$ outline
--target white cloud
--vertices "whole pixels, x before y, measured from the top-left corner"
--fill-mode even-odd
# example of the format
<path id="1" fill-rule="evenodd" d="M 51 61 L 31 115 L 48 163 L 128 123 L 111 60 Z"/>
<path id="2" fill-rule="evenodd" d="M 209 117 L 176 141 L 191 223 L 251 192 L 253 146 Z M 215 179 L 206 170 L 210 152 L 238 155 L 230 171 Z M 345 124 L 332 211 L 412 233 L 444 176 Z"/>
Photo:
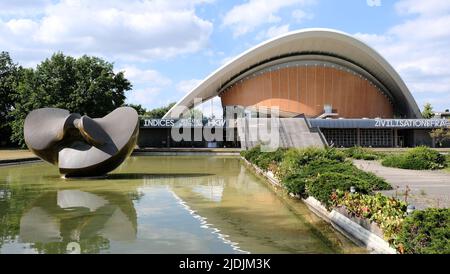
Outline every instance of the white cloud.
<path id="1" fill-rule="evenodd" d="M 437 103 L 435 109 L 442 109 L 450 107 L 449 93 L 450 95 L 450 71 L 448 67 L 450 59 L 450 15 L 442 10 L 450 11 L 450 1 L 436 1 L 402 0 L 397 3 L 396 8 L 397 12 L 402 15 L 410 15 L 403 22 L 389 29 L 386 33 L 380 34 L 363 34 L 359 33 L 355 35 L 365 41 L 376 49 L 394 66 L 405 81 L 411 91 L 418 102 L 419 106 L 423 106 L 426 101 L 432 101 Z"/>
<path id="2" fill-rule="evenodd" d="M 126 95 L 127 99 L 126 100 L 127 103 L 140 104 L 145 107 L 147 108 L 152 105 L 154 105 L 157 101 L 158 103 L 158 98 L 157 98 L 161 91 L 161 88 L 155 87 L 149 87 L 151 88 L 146 88 L 131 90 L 133 91 L 128 91 Z"/>
<path id="3" fill-rule="evenodd" d="M 447 14 L 450 10 L 450 1 L 442 0 L 425 0 L 427 1 L 419 0 L 402 0 L 397 3 L 396 6 L 397 11 L 401 14 L 417 14 L 429 16 L 439 14 Z"/>
<path id="4" fill-rule="evenodd" d="M 265 24 L 271 23 L 271 24 L 280 22 L 281 18 L 277 15 L 280 10 L 284 8 L 296 6 L 306 6 L 316 1 L 311 0 L 279 0 L 275 1 L 271 0 L 250 0 L 247 2 L 233 7 L 223 18 L 222 26 L 229 27 L 232 29 L 234 37 L 238 37 L 254 30 L 258 27 Z"/>
<path id="5" fill-rule="evenodd" d="M 186 80 L 180 81 L 177 85 L 177 89 L 178 91 L 183 93 L 187 93 L 191 91 L 203 81 L 199 79 L 189 79 L 191 80 Z"/>
<path id="6" fill-rule="evenodd" d="M 99 0 L 95 1 L 85 0 L 62 0 L 54 4 L 47 5 L 42 16 L 26 18 L 25 17 L 6 20 L 0 20 L 0 47 L 5 50 L 13 51 L 21 58 L 28 57 L 27 52 L 33 51 L 34 55 L 39 54 L 39 59 L 51 52 L 61 50 L 73 55 L 90 54 L 115 58 L 123 60 L 143 60 L 172 57 L 180 54 L 196 52 L 207 45 L 213 29 L 212 23 L 199 17 L 196 13 L 196 6 L 206 1 L 189 1 L 165 0 L 145 1 L 133 0 L 128 1 L 110 0 Z"/>
<path id="7" fill-rule="evenodd" d="M 308 13 L 300 9 L 299 9 L 292 11 L 292 18 L 296 21 L 294 22 L 300 23 L 306 20 L 310 20 L 314 18 L 314 16 L 312 13 Z"/>
<path id="8" fill-rule="evenodd" d="M 381 4 L 381 0 L 366 0 L 368 6 L 373 7 L 377 7 L 381 6 L 382 2 Z"/>
<path id="9" fill-rule="evenodd" d="M 160 103 L 162 95 L 162 90 L 167 90 L 172 88 L 172 83 L 171 79 L 165 76 L 159 72 L 155 70 L 149 69 L 141 69 L 133 65 L 126 65 L 118 69 L 115 69 L 115 72 L 123 71 L 126 78 L 131 82 L 133 86 L 133 90 L 127 92 L 126 95 L 127 99 L 126 100 L 127 103 L 140 104 L 145 108 L 149 109 Z"/>
<path id="10" fill-rule="evenodd" d="M 171 80 L 157 71 L 149 69 L 140 69 L 135 66 L 129 65 L 117 70 L 118 71 L 124 71 L 125 77 L 133 83 L 150 85 L 157 86 L 166 86 L 171 84 Z"/>
<path id="11" fill-rule="evenodd" d="M 46 10 L 44 9 L 51 4 L 51 0 L 17 0 L 11 1 L 5 0 L 1 0 L 0 15 L 7 16 L 24 16 L 37 15 L 42 13 Z"/>
<path id="12" fill-rule="evenodd" d="M 268 29 L 265 31 L 260 32 L 257 36 L 257 40 L 268 39 L 276 37 L 288 32 L 289 32 L 289 24 L 284 24 L 286 25 L 277 26 L 273 26 Z"/>

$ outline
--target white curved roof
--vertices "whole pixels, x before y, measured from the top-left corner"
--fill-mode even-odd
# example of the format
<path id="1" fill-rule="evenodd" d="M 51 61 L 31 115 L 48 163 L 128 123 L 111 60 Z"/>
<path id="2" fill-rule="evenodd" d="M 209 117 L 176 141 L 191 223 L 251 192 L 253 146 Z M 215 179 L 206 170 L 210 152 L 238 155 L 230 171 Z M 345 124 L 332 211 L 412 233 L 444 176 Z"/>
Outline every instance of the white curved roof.
<path id="1" fill-rule="evenodd" d="M 194 104 L 194 98 L 200 98 L 204 101 L 216 96 L 223 84 L 227 83 L 231 79 L 252 67 L 267 60 L 291 54 L 314 52 L 314 54 L 320 53 L 339 57 L 358 65 L 368 72 L 387 88 L 392 95 L 395 101 L 394 106 L 401 109 L 401 112 L 409 118 L 417 118 L 421 117 L 420 111 L 415 101 L 403 80 L 391 65 L 378 53 L 368 45 L 348 34 L 339 31 L 328 29 L 305 29 L 294 31 L 266 41 L 246 51 L 216 70 L 190 92 L 181 99 L 164 117 L 174 117 L 174 109 L 178 106 L 185 106 L 191 108 Z"/>

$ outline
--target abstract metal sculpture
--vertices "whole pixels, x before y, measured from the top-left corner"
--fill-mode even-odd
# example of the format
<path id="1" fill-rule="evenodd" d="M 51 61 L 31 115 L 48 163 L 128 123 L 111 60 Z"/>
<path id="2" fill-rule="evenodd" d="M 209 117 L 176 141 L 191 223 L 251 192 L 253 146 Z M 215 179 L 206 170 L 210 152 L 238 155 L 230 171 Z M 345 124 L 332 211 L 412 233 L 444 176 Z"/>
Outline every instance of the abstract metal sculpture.
<path id="1" fill-rule="evenodd" d="M 25 143 L 32 152 L 44 160 L 58 166 L 60 173 L 67 177 L 87 177 L 104 175 L 118 167 L 132 152 L 137 142 L 139 127 L 138 113 L 131 107 L 120 107 L 102 118 L 95 119 L 65 110 L 56 108 L 43 108 L 34 110 L 27 115 L 24 126 Z"/>

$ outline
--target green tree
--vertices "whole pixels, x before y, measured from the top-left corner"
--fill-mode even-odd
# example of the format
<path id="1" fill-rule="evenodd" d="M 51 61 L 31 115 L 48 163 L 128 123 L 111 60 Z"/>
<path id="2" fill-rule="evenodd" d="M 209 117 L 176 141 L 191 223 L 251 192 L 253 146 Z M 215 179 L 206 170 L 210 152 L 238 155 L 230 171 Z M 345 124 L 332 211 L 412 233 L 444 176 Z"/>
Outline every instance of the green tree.
<path id="1" fill-rule="evenodd" d="M 157 108 L 156 108 L 146 112 L 145 115 L 147 117 L 153 119 L 159 119 L 163 117 L 175 104 L 176 103 L 171 103 L 166 106 Z"/>
<path id="2" fill-rule="evenodd" d="M 12 133 L 11 140 L 24 147 L 23 132 L 23 125 L 26 115 L 35 108 L 53 107 L 66 109 L 73 112 L 92 117 L 102 117 L 123 104 L 125 99 L 125 91 L 130 90 L 132 85 L 124 76 L 123 72 L 114 73 L 113 64 L 96 57 L 84 56 L 77 59 L 57 52 L 50 58 L 45 60 L 34 69 L 25 69 L 21 70 L 19 83 L 16 90 L 13 109 L 11 113 L 12 119 Z"/>
<path id="3" fill-rule="evenodd" d="M 126 106 L 131 107 L 135 109 L 137 111 L 138 115 L 146 115 L 144 114 L 148 111 L 140 104 L 125 104 L 122 106 Z"/>
<path id="4" fill-rule="evenodd" d="M 424 106 L 424 108 L 422 112 L 422 114 L 423 118 L 428 119 L 432 118 L 434 115 L 433 108 L 430 103 L 426 103 Z"/>
<path id="5" fill-rule="evenodd" d="M 0 52 L 0 146 L 3 146 L 9 143 L 9 137 L 11 134 L 11 129 L 9 123 L 9 115 L 13 105 L 13 95 L 15 88 L 17 84 L 19 67 L 12 60 L 8 52 Z"/>
<path id="6" fill-rule="evenodd" d="M 193 109 L 190 109 L 188 114 L 189 114 L 190 117 L 188 118 L 195 119 L 203 119 L 203 112 L 200 110 L 195 108 L 191 108 Z"/>
<path id="7" fill-rule="evenodd" d="M 434 129 L 430 132 L 430 136 L 434 139 L 439 146 L 442 146 L 443 142 L 450 140 L 450 130 L 445 128 L 437 128 L 439 129 Z"/>

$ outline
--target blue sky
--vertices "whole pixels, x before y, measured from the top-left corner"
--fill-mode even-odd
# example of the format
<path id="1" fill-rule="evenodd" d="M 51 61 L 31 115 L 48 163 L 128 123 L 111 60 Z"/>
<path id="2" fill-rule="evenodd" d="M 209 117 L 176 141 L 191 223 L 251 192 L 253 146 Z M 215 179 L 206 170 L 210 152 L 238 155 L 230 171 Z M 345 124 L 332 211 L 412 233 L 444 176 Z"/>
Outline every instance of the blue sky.
<path id="1" fill-rule="evenodd" d="M 15 61 L 31 68 L 57 50 L 75 56 L 86 54 L 100 56 L 114 63 L 116 71 L 123 70 L 133 84 L 133 90 L 127 94 L 128 102 L 141 104 L 148 108 L 158 107 L 179 99 L 209 74 L 235 56 L 265 40 L 287 32 L 304 28 L 320 27 L 337 29 L 353 35 L 363 40 L 380 52 L 396 68 L 407 84 L 421 108 L 425 102 L 430 102 L 436 110 L 443 110 L 450 107 L 450 0 L 347 0 L 343 1 L 329 0 L 247 0 L 243 1 L 205 0 L 154 0 L 150 1 L 132 0 L 123 1 L 115 0 L 18 0 L 12 1 L 0 0 L 0 50 L 9 51 Z M 221 105 L 217 97 L 203 108 L 203 112 L 217 111 Z"/>

